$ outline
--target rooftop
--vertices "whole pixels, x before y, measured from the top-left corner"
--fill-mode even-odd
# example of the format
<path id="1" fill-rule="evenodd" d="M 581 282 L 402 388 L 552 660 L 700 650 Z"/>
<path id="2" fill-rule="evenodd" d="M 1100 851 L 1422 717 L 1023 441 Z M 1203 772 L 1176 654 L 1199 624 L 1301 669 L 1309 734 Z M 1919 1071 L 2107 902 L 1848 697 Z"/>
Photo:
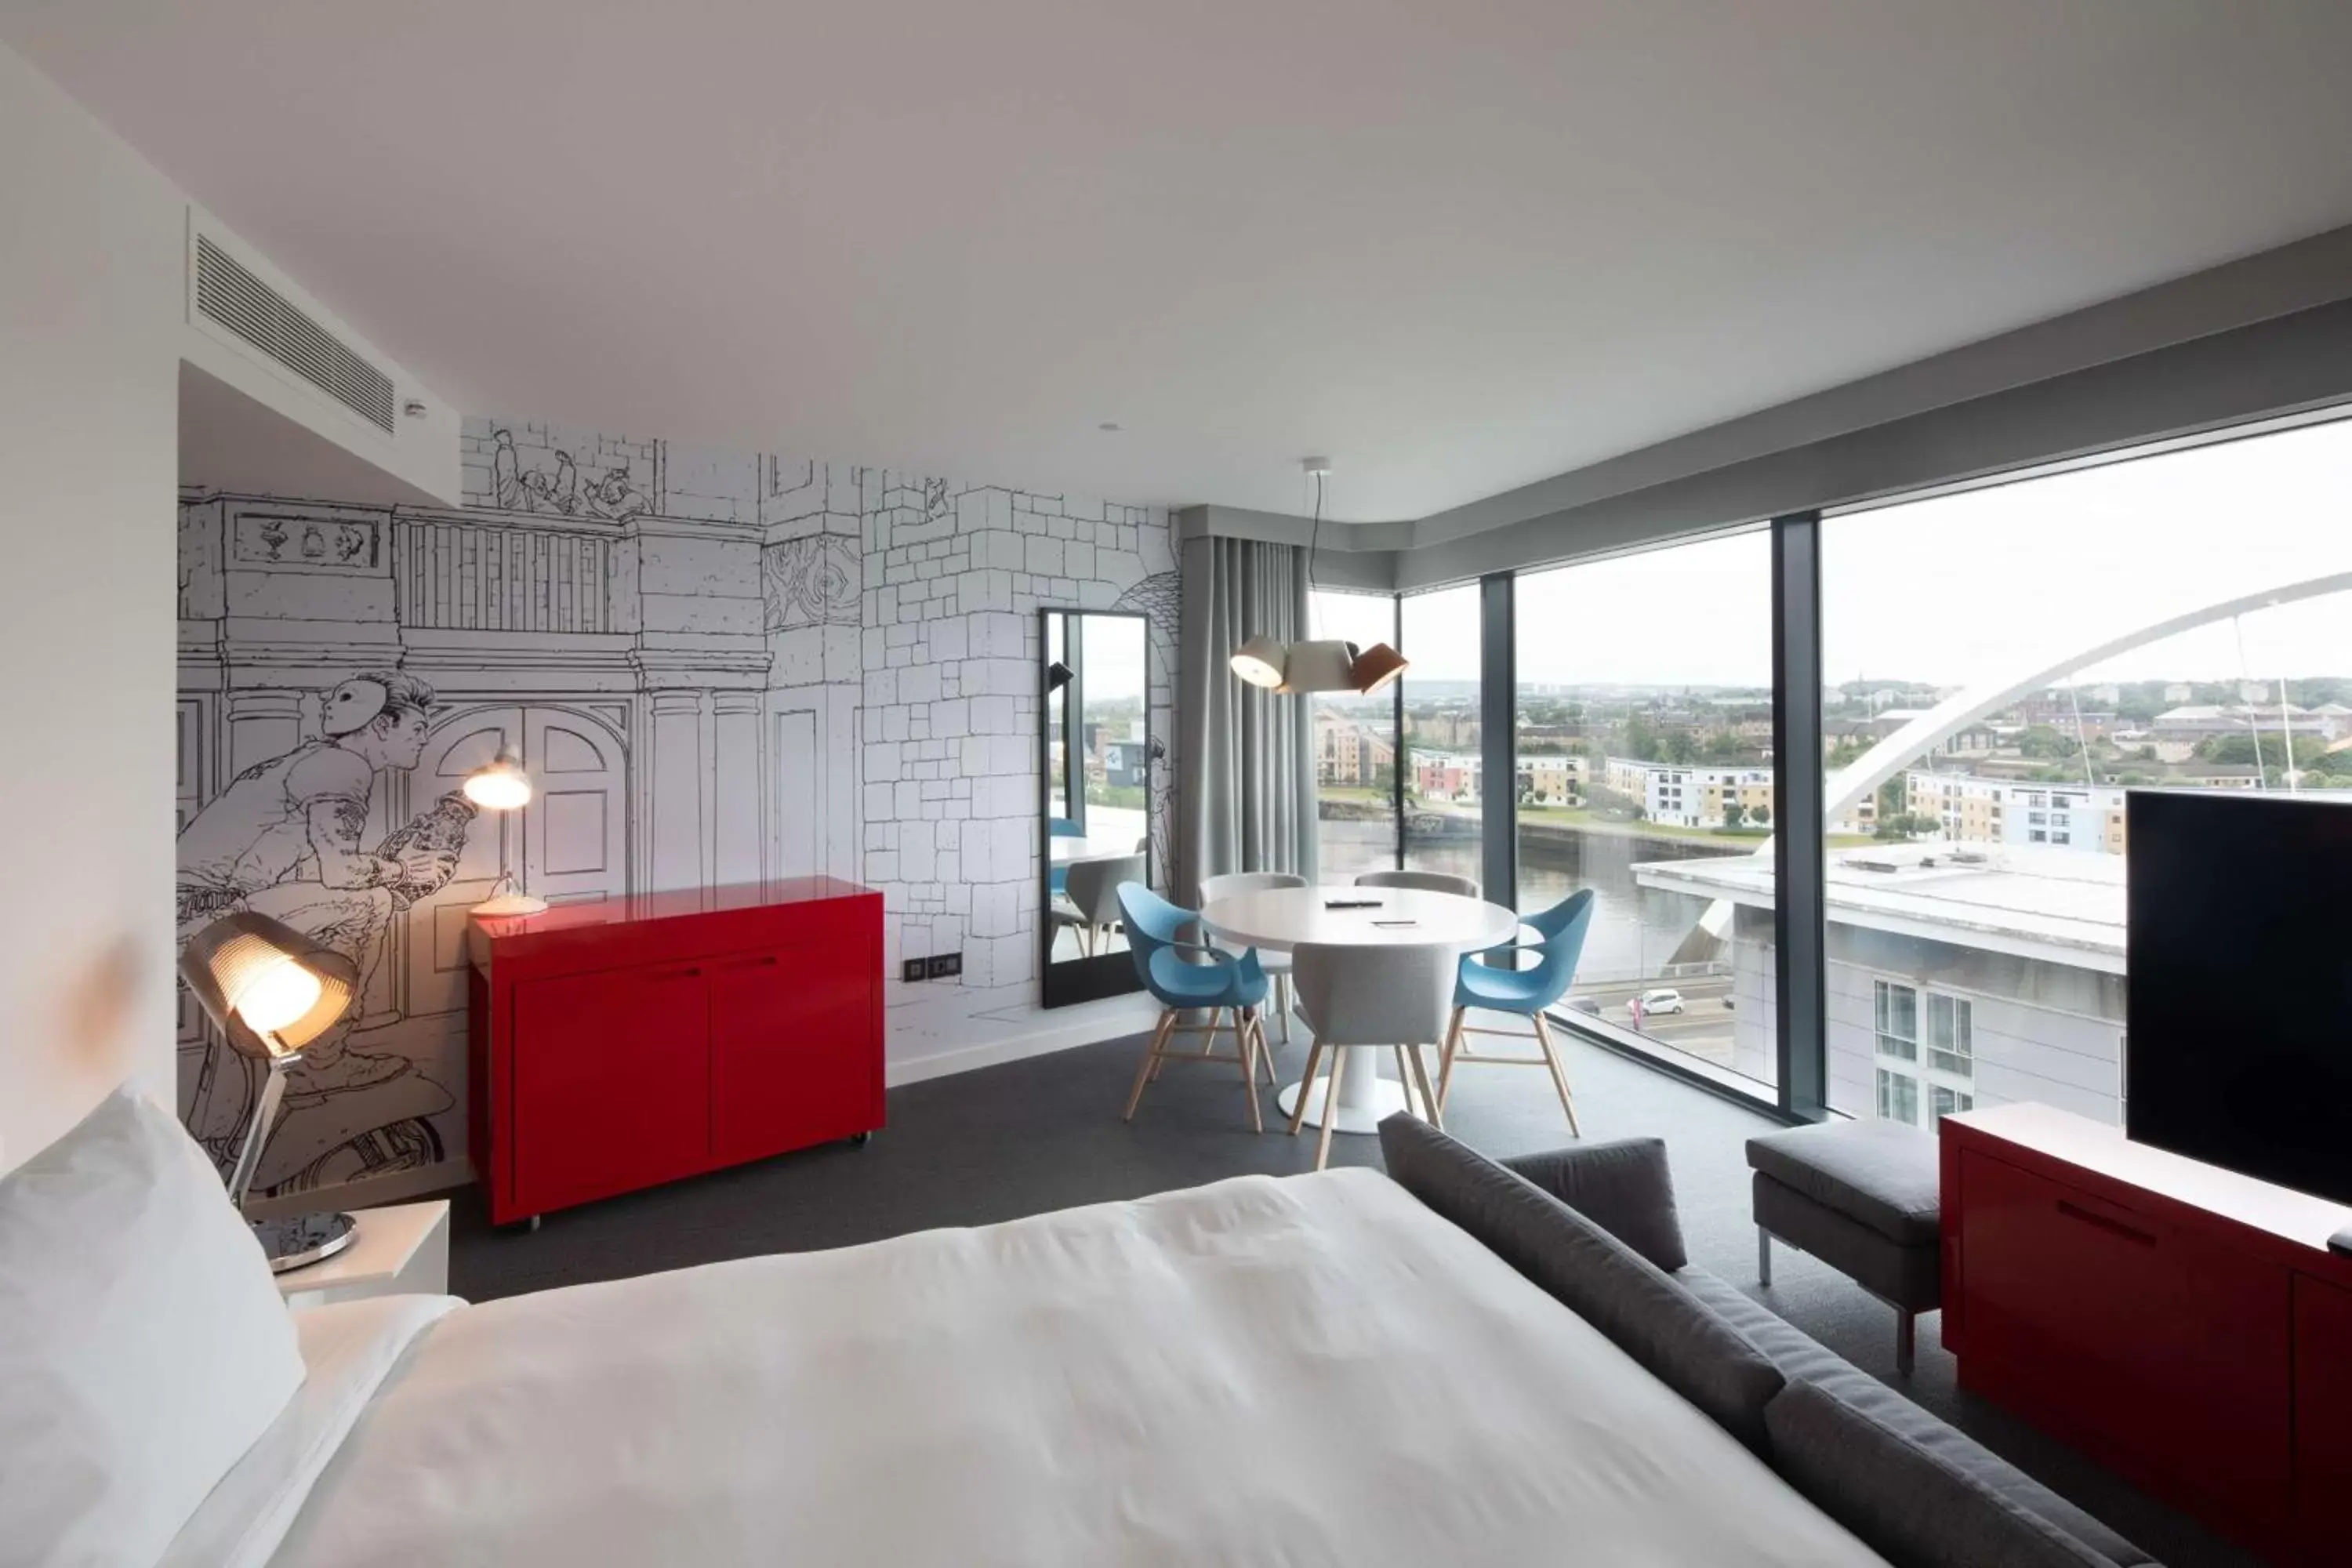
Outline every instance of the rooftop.
<path id="1" fill-rule="evenodd" d="M 2028 847 L 1914 842 L 1831 852 L 1828 861 L 1828 912 L 1832 921 L 2118 974 L 2125 973 L 2126 863 L 2124 856 Z M 1638 885 L 1769 910 L 1775 900 L 1774 860 L 1767 854 L 1636 865 L 1633 869 Z"/>

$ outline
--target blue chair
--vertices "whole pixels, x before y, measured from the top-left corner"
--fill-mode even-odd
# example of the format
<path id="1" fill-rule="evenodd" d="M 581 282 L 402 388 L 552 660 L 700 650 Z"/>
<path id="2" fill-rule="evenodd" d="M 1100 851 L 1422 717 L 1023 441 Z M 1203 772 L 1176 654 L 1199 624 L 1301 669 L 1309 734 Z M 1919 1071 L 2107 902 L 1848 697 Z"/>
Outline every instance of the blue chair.
<path id="1" fill-rule="evenodd" d="M 1085 833 L 1080 824 L 1071 818 L 1056 816 L 1048 818 L 1049 836 L 1053 837 L 1083 837 Z M 1051 866 L 1049 872 L 1049 895 L 1064 895 L 1066 891 L 1067 866 Z"/>
<path id="2" fill-rule="evenodd" d="M 1437 1121 L 1440 1126 L 1456 1058 L 1502 1065 L 1544 1066 L 1549 1069 L 1573 1136 L 1580 1136 L 1570 1087 L 1546 1018 L 1546 1011 L 1559 1000 L 1571 984 L 1591 920 L 1594 893 L 1584 889 L 1547 910 L 1522 919 L 1544 939 L 1528 945 L 1505 944 L 1485 952 L 1511 954 L 1515 965 L 1524 954 L 1537 960 L 1530 967 L 1500 967 L 1483 963 L 1484 953 L 1465 954 L 1458 966 L 1451 1023 L 1442 1053 L 1436 1093 Z M 1520 1035 L 1517 1030 L 1468 1028 L 1463 1019 L 1472 1007 L 1528 1017 L 1540 1053 L 1535 1056 L 1489 1056 L 1474 1053 L 1465 1037 L 1475 1034 Z"/>
<path id="3" fill-rule="evenodd" d="M 1269 986 L 1254 948 L 1235 955 L 1191 939 L 1186 932 L 1196 928 L 1197 915 L 1159 896 L 1139 881 L 1127 881 L 1117 888 L 1131 957 L 1145 987 L 1164 1009 L 1139 1070 L 1122 1120 L 1131 1121 L 1144 1090 L 1166 1060 L 1237 1060 L 1242 1068 L 1254 1131 L 1264 1131 L 1256 1079 L 1262 1053 L 1271 1076 L 1270 1048 L 1265 1045 L 1260 1011 Z M 1227 1008 L 1234 1012 L 1236 1053 L 1229 1058 L 1213 1050 L 1221 1016 Z M 1208 1035 L 1200 1052 L 1172 1053 L 1166 1047 L 1176 1033 Z M 1206 1011 L 1207 1025 L 1182 1025 L 1177 1020 L 1185 1011 Z"/>

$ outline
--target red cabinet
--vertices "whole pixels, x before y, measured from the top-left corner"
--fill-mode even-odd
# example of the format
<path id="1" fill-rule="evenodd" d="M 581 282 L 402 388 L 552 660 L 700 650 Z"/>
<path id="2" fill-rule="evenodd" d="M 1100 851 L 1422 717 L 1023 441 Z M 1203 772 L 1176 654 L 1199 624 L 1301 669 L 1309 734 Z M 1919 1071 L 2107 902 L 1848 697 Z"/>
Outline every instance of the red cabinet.
<path id="1" fill-rule="evenodd" d="M 2341 1520 L 2323 1516 L 2352 1486 L 2352 1261 L 2328 1253 L 2325 1241 L 2352 1211 L 2126 1141 L 2118 1130 L 2043 1106 L 2016 1105 L 1963 1113 L 1942 1121 L 1946 1344 L 1958 1358 L 1959 1384 L 2095 1456 L 2158 1497 L 2282 1562 L 2343 1563 Z"/>
<path id="2" fill-rule="evenodd" d="M 882 1124 L 881 896 L 854 885 L 824 878 L 557 906 L 542 915 L 471 922 L 471 1131 L 474 1162 L 499 1224 L 877 1128 Z"/>

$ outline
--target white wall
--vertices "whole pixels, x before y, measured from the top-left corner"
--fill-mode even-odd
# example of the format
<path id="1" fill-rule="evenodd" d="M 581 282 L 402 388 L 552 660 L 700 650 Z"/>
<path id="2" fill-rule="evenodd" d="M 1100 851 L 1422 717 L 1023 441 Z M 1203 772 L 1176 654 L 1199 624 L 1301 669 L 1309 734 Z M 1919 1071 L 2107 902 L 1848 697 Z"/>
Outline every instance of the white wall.
<path id="1" fill-rule="evenodd" d="M 0 586 L 0 817 L 10 826 L 0 895 L 0 1171 L 22 1163 L 129 1071 L 168 1100 L 173 1086 L 173 735 L 177 390 L 182 359 L 347 447 L 349 436 L 277 376 L 186 325 L 184 288 L 188 204 L 184 194 L 15 53 L 0 47 L 0 532 L 7 555 Z M 413 482 L 456 479 L 454 417 L 420 428 L 403 460 Z"/>
<path id="2" fill-rule="evenodd" d="M 0 1169 L 21 1163 L 129 1070 L 168 1100 L 172 1087 L 173 562 L 182 205 L 171 184 L 13 53 L 0 47 L 0 530 L 9 562 L 0 584 L 0 818 L 10 824 L 0 900 Z"/>

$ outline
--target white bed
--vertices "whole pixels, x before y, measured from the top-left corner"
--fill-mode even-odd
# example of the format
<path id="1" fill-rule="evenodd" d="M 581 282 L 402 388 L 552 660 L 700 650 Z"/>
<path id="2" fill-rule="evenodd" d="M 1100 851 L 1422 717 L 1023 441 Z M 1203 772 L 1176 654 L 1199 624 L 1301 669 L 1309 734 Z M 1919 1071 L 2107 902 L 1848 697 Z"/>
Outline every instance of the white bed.
<path id="1" fill-rule="evenodd" d="M 1377 1173 L 1342 1171 L 1280 1180 L 1258 1177 L 974 1230 L 930 1232 L 843 1251 L 748 1260 L 467 1307 L 433 1297 L 352 1303 L 303 1315 L 303 1393 L 181 1532 L 170 1563 L 275 1563 L 279 1568 L 390 1568 L 394 1565 L 1339 1563 L 1852 1564 L 1881 1562 L 1702 1415 L 1475 1241 Z"/>

